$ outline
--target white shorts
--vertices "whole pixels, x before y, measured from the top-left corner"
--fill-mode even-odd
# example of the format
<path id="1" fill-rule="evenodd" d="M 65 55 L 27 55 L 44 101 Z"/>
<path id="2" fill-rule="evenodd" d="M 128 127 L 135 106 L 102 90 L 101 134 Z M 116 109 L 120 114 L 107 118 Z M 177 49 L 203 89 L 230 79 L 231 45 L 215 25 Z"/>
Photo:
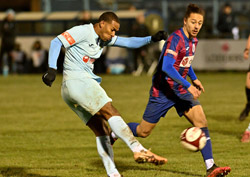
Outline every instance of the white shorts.
<path id="1" fill-rule="evenodd" d="M 96 80 L 90 78 L 86 78 L 67 80 L 62 83 L 61 94 L 64 100 L 68 105 L 80 118 L 82 120 L 87 124 L 91 117 L 97 113 L 105 104 L 112 101 L 112 99 L 108 97 L 105 91 Z"/>

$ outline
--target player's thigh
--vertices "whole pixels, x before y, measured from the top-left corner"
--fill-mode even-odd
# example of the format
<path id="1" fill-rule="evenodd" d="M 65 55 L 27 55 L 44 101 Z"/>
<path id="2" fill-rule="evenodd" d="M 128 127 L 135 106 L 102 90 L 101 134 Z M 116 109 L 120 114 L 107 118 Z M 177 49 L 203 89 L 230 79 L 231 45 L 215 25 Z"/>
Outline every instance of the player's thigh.
<path id="1" fill-rule="evenodd" d="M 195 106 L 194 106 L 187 111 L 184 112 L 185 117 L 195 126 L 198 127 L 207 127 L 207 122 L 205 114 L 201 105 L 197 105 Z"/>
<path id="2" fill-rule="evenodd" d="M 119 112 L 117 110 L 112 104 L 112 102 L 109 102 L 107 103 L 95 114 L 100 115 L 103 117 L 107 120 L 113 116 L 120 116 Z"/>
<path id="3" fill-rule="evenodd" d="M 69 96 L 67 87 L 62 86 L 62 97 L 65 102 L 78 116 L 86 125 L 92 116 L 90 113 L 74 102 L 72 100 Z"/>
<path id="4" fill-rule="evenodd" d="M 162 117 L 166 117 L 165 116 L 168 111 L 175 103 L 175 102 L 164 97 L 161 99 L 166 101 L 157 101 L 153 99 L 150 97 L 143 115 L 143 120 L 144 120 L 149 123 L 156 124 Z"/>
<path id="5" fill-rule="evenodd" d="M 63 83 L 63 87 L 66 88 L 63 92 L 62 94 L 63 94 L 70 98 L 76 105 L 77 106 L 81 106 L 84 110 L 88 112 L 92 115 L 94 115 L 107 103 L 112 101 L 112 99 L 108 97 L 106 93 L 102 87 L 93 79 L 89 78 L 85 78 L 81 80 L 70 80 L 66 81 Z"/>

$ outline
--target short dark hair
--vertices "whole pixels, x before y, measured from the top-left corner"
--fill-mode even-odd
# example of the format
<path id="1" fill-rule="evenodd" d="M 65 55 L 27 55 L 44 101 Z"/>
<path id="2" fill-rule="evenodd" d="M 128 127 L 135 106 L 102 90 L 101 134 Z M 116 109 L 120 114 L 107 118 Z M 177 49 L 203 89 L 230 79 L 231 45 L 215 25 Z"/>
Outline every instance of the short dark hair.
<path id="1" fill-rule="evenodd" d="M 112 23 L 110 22 L 115 21 L 120 24 L 120 21 L 117 15 L 113 12 L 105 12 L 99 17 L 98 22 L 105 21 L 109 23 Z"/>
<path id="2" fill-rule="evenodd" d="M 186 18 L 187 19 L 190 15 L 192 13 L 196 13 L 202 15 L 204 17 L 205 16 L 205 12 L 202 8 L 195 4 L 189 4 L 186 10 L 186 12 L 184 18 Z"/>
<path id="3" fill-rule="evenodd" d="M 224 6 L 224 8 L 227 7 L 233 8 L 232 7 L 230 3 L 225 3 Z"/>

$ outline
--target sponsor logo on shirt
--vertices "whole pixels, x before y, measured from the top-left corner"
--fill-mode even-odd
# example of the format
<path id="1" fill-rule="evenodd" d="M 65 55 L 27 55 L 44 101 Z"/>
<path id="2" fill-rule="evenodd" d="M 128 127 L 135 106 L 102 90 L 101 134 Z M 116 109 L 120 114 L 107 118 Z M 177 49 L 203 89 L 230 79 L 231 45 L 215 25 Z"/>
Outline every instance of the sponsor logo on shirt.
<path id="1" fill-rule="evenodd" d="M 71 35 L 67 32 L 65 32 L 61 34 L 68 42 L 71 46 L 72 45 L 76 42 L 75 41 Z"/>
<path id="2" fill-rule="evenodd" d="M 180 67 L 190 67 L 193 60 L 194 56 L 185 56 L 180 63 Z"/>

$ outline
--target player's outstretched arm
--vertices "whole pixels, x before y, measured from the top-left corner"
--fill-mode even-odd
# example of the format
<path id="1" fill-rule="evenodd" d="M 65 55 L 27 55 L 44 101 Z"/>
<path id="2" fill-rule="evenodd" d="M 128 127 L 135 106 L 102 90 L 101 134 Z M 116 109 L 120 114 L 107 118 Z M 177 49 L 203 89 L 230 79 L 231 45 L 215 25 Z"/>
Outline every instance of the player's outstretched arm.
<path id="1" fill-rule="evenodd" d="M 61 48 L 62 44 L 61 42 L 58 38 L 54 38 L 51 42 L 49 52 L 49 67 L 48 71 L 43 74 L 42 79 L 43 81 L 46 85 L 51 87 L 52 84 L 56 77 L 57 61 Z"/>
<path id="2" fill-rule="evenodd" d="M 166 40 L 168 36 L 167 32 L 163 31 L 160 31 L 155 34 L 151 36 L 141 37 L 122 37 L 118 36 L 117 39 L 113 45 L 114 46 L 129 48 L 139 48 L 143 46 L 151 43 L 152 42 L 157 42 L 162 40 Z"/>
<path id="3" fill-rule="evenodd" d="M 168 33 L 164 31 L 158 31 L 157 33 L 151 36 L 151 40 L 154 42 L 157 42 L 162 40 L 166 40 L 168 37 Z"/>

